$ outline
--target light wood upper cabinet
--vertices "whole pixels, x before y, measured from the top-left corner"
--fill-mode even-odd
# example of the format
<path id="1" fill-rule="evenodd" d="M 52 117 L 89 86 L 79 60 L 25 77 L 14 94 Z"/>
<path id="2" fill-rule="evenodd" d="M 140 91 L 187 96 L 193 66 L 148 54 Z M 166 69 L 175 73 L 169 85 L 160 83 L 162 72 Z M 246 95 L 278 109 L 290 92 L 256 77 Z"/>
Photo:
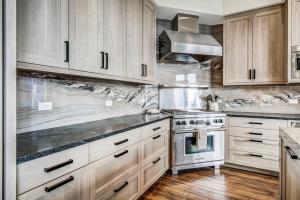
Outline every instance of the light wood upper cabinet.
<path id="1" fill-rule="evenodd" d="M 300 1 L 298 0 L 291 0 L 291 18 L 292 40 L 292 46 L 300 45 Z"/>
<path id="2" fill-rule="evenodd" d="M 242 14 L 227 17 L 225 20 L 225 30 L 224 75 L 224 85 L 240 85 L 263 84 L 275 84 L 284 83 L 285 79 L 284 60 L 284 31 L 284 13 L 283 6 L 279 5 Z"/>
<path id="3" fill-rule="evenodd" d="M 143 76 L 144 76 L 143 80 L 155 81 L 156 77 L 156 25 L 155 27 L 156 21 L 156 16 L 155 7 L 154 3 L 150 0 L 144 0 L 143 3 L 143 63 L 145 66 Z"/>
<path id="4" fill-rule="evenodd" d="M 246 15 L 244 16 L 239 16 L 235 17 L 225 20 L 225 53 L 224 60 L 225 64 L 224 77 L 224 84 L 239 83 L 244 83 L 248 84 L 252 82 L 250 78 L 250 71 L 252 68 L 252 17 L 251 15 Z"/>
<path id="5" fill-rule="evenodd" d="M 101 42 L 98 39 L 98 32 L 101 32 L 101 28 L 102 18 L 97 16 L 101 14 L 102 2 L 97 0 L 73 0 L 69 2 L 70 21 L 69 19 L 70 35 L 70 69 L 92 72 L 100 73 L 100 67 L 98 63 L 100 58 L 100 54 L 98 51 L 98 42 Z"/>
<path id="6" fill-rule="evenodd" d="M 253 74 L 253 83 L 284 83 L 284 73 L 283 40 L 283 31 L 284 25 L 283 12 L 281 7 L 274 8 L 254 14 L 253 21 Z"/>
<path id="7" fill-rule="evenodd" d="M 63 68 L 68 68 L 68 62 L 66 62 L 66 50 L 65 41 L 68 41 L 68 0 L 18 0 L 17 3 L 17 61 Z"/>

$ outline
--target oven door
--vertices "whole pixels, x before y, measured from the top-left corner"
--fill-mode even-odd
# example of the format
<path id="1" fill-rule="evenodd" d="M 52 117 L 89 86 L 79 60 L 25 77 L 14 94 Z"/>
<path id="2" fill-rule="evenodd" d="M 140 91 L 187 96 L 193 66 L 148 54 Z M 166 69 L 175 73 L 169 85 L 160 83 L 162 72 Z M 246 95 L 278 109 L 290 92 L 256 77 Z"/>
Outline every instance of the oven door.
<path id="1" fill-rule="evenodd" d="M 207 149 L 197 149 L 196 144 L 196 139 L 193 134 L 192 130 L 190 131 L 183 131 L 173 132 L 172 137 L 172 165 L 180 165 L 198 163 L 204 162 L 219 161 L 224 160 L 224 137 L 225 130 L 207 130 Z"/>

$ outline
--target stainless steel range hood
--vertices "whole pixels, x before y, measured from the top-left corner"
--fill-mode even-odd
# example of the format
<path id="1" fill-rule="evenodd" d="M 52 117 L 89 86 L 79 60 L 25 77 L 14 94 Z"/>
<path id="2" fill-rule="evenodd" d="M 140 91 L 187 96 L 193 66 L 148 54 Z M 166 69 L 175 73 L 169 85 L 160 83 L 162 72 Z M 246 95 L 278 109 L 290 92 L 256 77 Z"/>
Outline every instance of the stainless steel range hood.
<path id="1" fill-rule="evenodd" d="M 222 47 L 212 35 L 208 34 L 199 34 L 199 23 L 198 25 L 199 18 L 198 16 L 182 14 L 178 14 L 172 21 L 173 30 L 167 30 L 163 31 L 159 37 L 159 58 L 160 62 L 171 63 L 189 64 L 193 63 L 197 63 L 206 61 L 214 57 L 222 56 Z"/>

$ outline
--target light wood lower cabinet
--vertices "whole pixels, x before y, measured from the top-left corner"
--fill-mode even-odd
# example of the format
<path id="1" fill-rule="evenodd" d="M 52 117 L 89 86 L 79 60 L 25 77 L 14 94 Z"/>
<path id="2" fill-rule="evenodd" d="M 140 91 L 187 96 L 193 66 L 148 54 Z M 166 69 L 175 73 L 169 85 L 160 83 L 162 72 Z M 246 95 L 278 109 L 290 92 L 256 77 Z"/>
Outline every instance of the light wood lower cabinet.
<path id="1" fill-rule="evenodd" d="M 82 169 L 78 170 L 57 179 L 37 188 L 32 190 L 17 197 L 18 200 L 89 200 L 89 177 L 87 168 Z"/>

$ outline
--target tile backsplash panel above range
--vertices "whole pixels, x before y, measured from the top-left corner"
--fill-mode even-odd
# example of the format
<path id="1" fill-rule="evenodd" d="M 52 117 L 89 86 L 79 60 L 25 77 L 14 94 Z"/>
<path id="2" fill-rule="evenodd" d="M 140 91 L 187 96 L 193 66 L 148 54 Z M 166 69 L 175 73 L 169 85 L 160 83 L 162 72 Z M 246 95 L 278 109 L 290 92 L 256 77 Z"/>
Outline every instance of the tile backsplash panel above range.
<path id="1" fill-rule="evenodd" d="M 51 128 L 56 127 L 87 122 L 126 115 L 141 113 L 150 108 L 158 108 L 158 88 L 155 86 L 139 86 L 121 83 L 109 83 L 106 81 L 101 82 L 97 81 L 81 81 L 70 79 L 34 73 L 35 74 L 23 74 L 17 77 L 17 132 L 20 133 Z M 52 102 L 52 110 L 43 111 L 39 111 L 39 105 L 46 102 Z M 105 106 L 111 102 L 112 102 L 112 107 Z"/>

